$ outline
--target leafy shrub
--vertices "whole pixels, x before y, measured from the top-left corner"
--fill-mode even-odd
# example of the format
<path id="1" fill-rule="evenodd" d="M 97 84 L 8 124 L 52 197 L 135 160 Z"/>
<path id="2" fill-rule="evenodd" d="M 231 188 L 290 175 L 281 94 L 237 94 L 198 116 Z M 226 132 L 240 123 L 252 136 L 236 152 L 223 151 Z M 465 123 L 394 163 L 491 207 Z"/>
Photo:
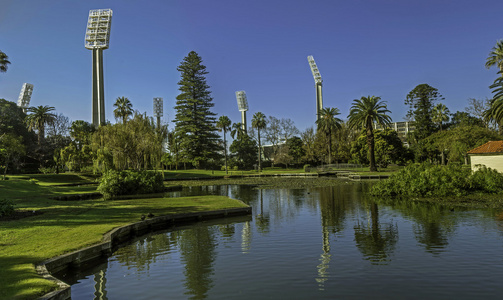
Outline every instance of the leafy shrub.
<path id="1" fill-rule="evenodd" d="M 142 194 L 162 192 L 164 188 L 163 181 L 163 177 L 161 173 L 146 171 L 119 171 L 109 170 L 103 174 L 100 180 L 100 183 L 97 190 L 102 193 L 105 199 L 108 199 L 115 196 L 122 195 Z"/>
<path id="2" fill-rule="evenodd" d="M 436 166 L 424 163 L 425 164 L 413 164 L 392 175 L 386 180 L 381 181 L 374 185 L 371 190 L 371 194 L 375 196 L 397 196 L 420 197 L 441 197 L 454 195 L 459 196 L 465 195 L 471 192 L 497 193 L 503 191 L 503 174 L 491 169 L 485 168 L 481 168 L 474 172 L 457 164 L 445 166 Z"/>
<path id="3" fill-rule="evenodd" d="M 41 167 L 38 169 L 41 173 L 45 174 L 49 174 L 57 172 L 55 171 L 57 170 L 53 167 Z"/>
<path id="4" fill-rule="evenodd" d="M 0 201 L 0 217 L 7 216 L 11 215 L 14 211 L 14 204 L 11 200 L 5 199 L 1 200 Z"/>
<path id="5" fill-rule="evenodd" d="M 306 164 L 303 166 L 304 172 L 309 172 L 310 170 L 310 164 Z"/>

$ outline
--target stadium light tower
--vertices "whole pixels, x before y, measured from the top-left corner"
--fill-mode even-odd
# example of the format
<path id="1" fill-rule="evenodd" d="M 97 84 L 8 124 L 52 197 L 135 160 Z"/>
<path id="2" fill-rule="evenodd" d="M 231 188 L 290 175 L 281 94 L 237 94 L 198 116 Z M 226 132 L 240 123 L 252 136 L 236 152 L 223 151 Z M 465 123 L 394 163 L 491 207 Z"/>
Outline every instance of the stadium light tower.
<path id="1" fill-rule="evenodd" d="M 108 48 L 109 44 L 110 31 L 112 18 L 112 9 L 97 9 L 95 10 L 91 10 L 90 9 L 85 38 L 85 48 L 89 49 L 93 51 L 93 59 L 92 57 L 93 69 L 92 73 L 93 79 L 92 124 L 96 127 L 106 122 L 105 117 L 104 85 L 103 72 L 103 50 Z"/>
<path id="2" fill-rule="evenodd" d="M 157 128 L 160 128 L 160 122 L 161 118 L 163 115 L 163 98 L 157 97 L 155 98 L 153 98 L 153 105 L 154 117 L 158 118 L 157 119 Z"/>
<path id="3" fill-rule="evenodd" d="M 29 106 L 30 101 L 33 90 L 33 85 L 28 83 L 24 83 L 21 90 L 18 100 L 17 105 L 22 108 L 25 113 L 26 111 L 26 110 Z"/>
<path id="4" fill-rule="evenodd" d="M 308 56 L 307 58 L 314 78 L 316 91 L 316 116 L 317 116 L 316 120 L 320 120 L 320 112 L 323 108 L 322 89 L 322 80 L 321 75 L 314 60 L 313 56 Z"/>
<path id="5" fill-rule="evenodd" d="M 245 133 L 247 132 L 246 113 L 247 110 L 248 112 L 248 104 L 246 95 L 245 91 L 235 91 L 237 100 L 238 108 L 241 113 L 242 122 L 242 128 Z"/>

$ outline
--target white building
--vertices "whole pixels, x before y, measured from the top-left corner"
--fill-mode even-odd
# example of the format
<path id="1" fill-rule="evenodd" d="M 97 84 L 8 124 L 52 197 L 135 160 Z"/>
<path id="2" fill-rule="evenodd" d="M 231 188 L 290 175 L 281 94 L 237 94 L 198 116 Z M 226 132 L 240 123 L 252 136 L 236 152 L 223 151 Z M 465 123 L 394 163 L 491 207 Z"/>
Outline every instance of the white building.
<path id="1" fill-rule="evenodd" d="M 503 141 L 489 141 L 489 142 L 471 150 L 467 152 L 470 158 L 472 171 L 476 170 L 483 165 L 489 168 L 497 170 L 499 172 L 503 172 Z"/>

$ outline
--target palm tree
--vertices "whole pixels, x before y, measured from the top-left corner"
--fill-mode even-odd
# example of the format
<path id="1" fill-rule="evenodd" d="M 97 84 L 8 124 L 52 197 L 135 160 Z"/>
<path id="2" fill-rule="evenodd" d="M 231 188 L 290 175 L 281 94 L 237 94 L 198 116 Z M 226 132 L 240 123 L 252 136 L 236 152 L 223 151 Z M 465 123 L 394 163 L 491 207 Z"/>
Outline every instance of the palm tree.
<path id="1" fill-rule="evenodd" d="M 489 109 L 485 111 L 483 117 L 485 122 L 489 124 L 492 120 L 498 125 L 500 134 L 503 133 L 503 125 L 502 127 L 503 121 L 503 77 L 498 77 L 490 87 L 493 91 L 492 92 L 494 95 L 490 101 L 490 105 Z M 503 71 L 497 72 L 503 75 Z"/>
<path id="2" fill-rule="evenodd" d="M 231 120 L 226 116 L 221 116 L 218 120 L 216 124 L 216 128 L 217 127 L 219 131 L 223 131 L 224 143 L 225 163 L 225 168 L 226 174 L 228 174 L 227 163 L 227 149 L 226 136 L 226 132 L 231 129 Z"/>
<path id="3" fill-rule="evenodd" d="M 10 61 L 8 61 L 8 57 L 4 52 L 0 51 L 0 72 L 6 72 L 8 68 L 7 65 L 10 64 Z"/>
<path id="4" fill-rule="evenodd" d="M 258 149 L 259 147 L 258 156 L 258 170 L 260 173 L 261 169 L 261 157 L 262 155 L 261 148 L 260 129 L 265 129 L 267 125 L 266 120 L 266 118 L 264 114 L 260 112 L 258 112 L 253 115 L 252 122 L 252 127 L 257 129 L 258 141 Z"/>
<path id="5" fill-rule="evenodd" d="M 323 132 L 327 136 L 329 141 L 328 144 L 329 159 L 328 163 L 331 164 L 331 155 L 332 133 L 341 128 L 342 120 L 335 116 L 340 115 L 339 108 L 330 108 L 326 107 L 328 108 L 323 108 L 320 112 L 320 118 L 316 122 L 319 131 Z"/>
<path id="6" fill-rule="evenodd" d="M 128 98 L 124 97 L 118 97 L 115 102 L 113 106 L 117 107 L 114 111 L 114 115 L 116 119 L 121 118 L 123 123 L 124 125 L 127 119 L 127 118 L 133 114 L 132 105 L 132 104 Z"/>
<path id="7" fill-rule="evenodd" d="M 238 122 L 239 123 L 233 123 L 231 129 L 230 134 L 231 132 L 231 136 L 234 140 L 235 136 L 238 139 L 243 135 L 245 134 L 245 130 L 244 132 L 242 123 Z"/>
<path id="8" fill-rule="evenodd" d="M 353 104 L 350 110 L 348 123 L 351 128 L 361 128 L 366 130 L 367 136 L 367 142 L 369 150 L 370 171 L 377 171 L 375 162 L 374 143 L 373 124 L 377 123 L 382 126 L 389 126 L 391 122 L 391 118 L 386 113 L 390 113 L 384 101 L 380 101 L 382 98 L 375 96 L 369 96 L 353 100 Z"/>
<path id="9" fill-rule="evenodd" d="M 37 107 L 29 107 L 27 110 L 28 114 L 26 118 L 26 122 L 30 130 L 36 129 L 38 132 L 38 145 L 40 146 L 45 135 L 45 125 L 50 124 L 57 118 L 56 114 L 50 112 L 56 108 L 48 106 L 39 106 Z"/>
<path id="10" fill-rule="evenodd" d="M 503 40 L 499 40 L 493 48 L 488 57 L 485 65 L 488 69 L 493 66 L 497 66 L 503 73 Z"/>
<path id="11" fill-rule="evenodd" d="M 443 122 L 447 122 L 449 119 L 449 115 L 450 111 L 449 110 L 444 104 L 440 103 L 439 103 L 433 108 L 432 115 L 432 121 L 439 124 L 440 131 L 442 131 L 442 124 Z"/>

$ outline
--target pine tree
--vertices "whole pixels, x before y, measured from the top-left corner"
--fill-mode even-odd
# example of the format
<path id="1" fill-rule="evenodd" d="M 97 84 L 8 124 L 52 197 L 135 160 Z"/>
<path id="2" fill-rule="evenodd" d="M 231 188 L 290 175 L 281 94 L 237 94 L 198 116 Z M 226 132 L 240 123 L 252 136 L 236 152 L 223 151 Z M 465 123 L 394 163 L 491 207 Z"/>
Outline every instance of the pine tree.
<path id="1" fill-rule="evenodd" d="M 189 162 L 198 168 L 204 167 L 210 160 L 219 158 L 219 136 L 217 133 L 215 113 L 210 110 L 214 105 L 205 76 L 207 74 L 206 67 L 202 63 L 202 59 L 195 51 L 191 51 L 184 59 L 177 70 L 181 72 L 181 80 L 178 82 L 180 93 L 176 98 L 176 113 L 174 121 L 175 125 L 175 134 L 180 146 L 180 155 L 184 162 Z"/>

